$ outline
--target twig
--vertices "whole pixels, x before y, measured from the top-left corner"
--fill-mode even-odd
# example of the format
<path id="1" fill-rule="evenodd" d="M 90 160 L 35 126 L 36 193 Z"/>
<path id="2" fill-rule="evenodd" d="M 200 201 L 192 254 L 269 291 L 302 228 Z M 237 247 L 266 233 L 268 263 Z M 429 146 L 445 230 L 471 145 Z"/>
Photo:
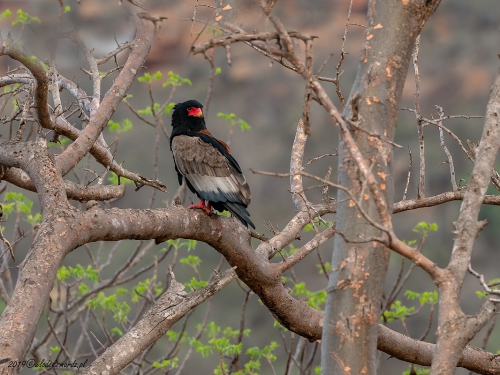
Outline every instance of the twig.
<path id="1" fill-rule="evenodd" d="M 412 166 L 413 160 L 411 150 L 409 146 L 408 145 L 408 149 L 410 161 L 408 171 L 406 184 L 402 200 L 406 200 L 407 193 L 410 181 Z"/>
<path id="2" fill-rule="evenodd" d="M 0 228 L 0 240 L 1 240 L 5 243 L 9 250 L 12 259 L 15 263 L 15 260 L 14 251 L 12 246 L 8 240 L 5 237 L 2 232 L 1 227 Z"/>
<path id="3" fill-rule="evenodd" d="M 420 35 L 416 39 L 415 44 L 415 48 L 413 56 L 413 62 L 415 73 L 415 99 L 414 103 L 415 107 L 415 114 L 417 118 L 417 125 L 419 141 L 420 169 L 420 176 L 419 185 L 417 193 L 417 198 L 421 198 L 425 197 L 425 165 L 424 142 L 424 138 L 423 131 L 424 123 L 420 114 L 420 108 L 419 104 L 420 98 L 420 81 L 418 65 L 418 55 L 419 51 Z"/>
<path id="4" fill-rule="evenodd" d="M 344 61 L 346 53 L 345 50 L 345 43 L 347 38 L 349 22 L 352 8 L 353 0 L 351 0 L 349 6 L 347 18 L 344 31 L 344 34 L 342 38 L 342 45 L 340 59 L 336 67 L 336 75 L 334 83 L 336 88 L 336 92 L 341 104 L 342 108 L 344 108 L 346 103 L 345 104 L 345 99 L 341 91 L 339 80 L 340 76 L 344 71 L 341 71 L 341 67 Z"/>

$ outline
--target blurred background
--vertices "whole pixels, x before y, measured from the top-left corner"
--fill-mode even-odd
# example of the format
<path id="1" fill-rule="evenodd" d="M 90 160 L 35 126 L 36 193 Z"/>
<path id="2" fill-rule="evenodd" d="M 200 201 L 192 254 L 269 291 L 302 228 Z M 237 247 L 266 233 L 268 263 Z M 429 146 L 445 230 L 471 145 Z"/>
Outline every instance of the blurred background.
<path id="1" fill-rule="evenodd" d="M 296 212 L 289 194 L 289 180 L 253 174 L 248 168 L 276 172 L 288 172 L 290 152 L 298 120 L 302 117 L 303 79 L 244 44 L 230 46 L 231 66 L 222 47 L 215 50 L 214 63 L 218 73 L 214 76 L 210 103 L 205 112 L 206 124 L 214 136 L 224 140 L 228 139 L 231 126 L 217 113 L 234 114 L 252 127 L 244 132 L 236 125 L 231 140 L 231 147 L 246 176 L 252 191 L 252 202 L 249 209 L 258 232 L 270 235 L 266 222 L 281 230 Z M 484 115 L 490 89 L 498 70 L 500 8 L 496 0 L 464 1 L 444 0 L 422 32 L 419 55 L 421 112 L 424 117 L 438 116 L 435 105 L 442 106 L 446 115 Z M 153 100 L 161 104 L 169 98 L 171 87 L 161 87 L 170 71 L 192 82 L 176 88 L 172 101 L 179 102 L 194 98 L 206 104 L 211 70 L 209 62 L 201 55 L 190 55 L 190 46 L 217 35 L 217 30 L 205 24 L 214 24 L 213 2 L 202 4 L 194 0 L 149 0 L 146 7 L 152 14 L 169 17 L 158 26 L 153 47 L 141 74 L 163 72 L 163 79 L 152 82 Z M 323 68 L 322 76 L 334 77 L 340 54 L 349 5 L 348 0 L 279 0 L 273 11 L 289 29 L 318 36 L 314 43 L 314 69 L 318 70 L 328 56 L 333 55 Z M 115 38 L 120 43 L 133 40 L 135 32 L 130 5 L 96 0 L 67 0 L 63 2 L 70 7 L 63 20 L 62 31 L 78 29 L 81 37 L 97 58 L 116 48 Z M 453 238 L 453 222 L 457 217 L 460 205 L 458 201 L 435 207 L 400 213 L 394 221 L 400 238 L 407 240 L 419 239 L 421 235 L 411 231 L 418 222 L 438 223 L 438 230 L 429 234 L 423 252 L 442 267 L 449 259 Z M 49 60 L 47 46 L 58 22 L 59 1 L 1 0 L 0 11 L 20 9 L 41 20 L 25 26 L 12 26 L 10 20 L 1 20 L 0 29 L 4 38 L 9 32 L 42 60 Z M 131 130 L 120 135 L 115 159 L 128 169 L 153 179 L 155 129 L 139 120 L 123 103 L 112 118 L 118 123 L 128 119 L 134 124 Z M 395 202 L 402 200 L 410 161 L 408 147 L 414 157 L 407 199 L 415 199 L 418 182 L 418 139 L 415 113 L 401 110 L 395 141 L 404 148 L 395 150 Z M 496 207 L 484 206 L 479 217 L 490 222 L 476 242 L 472 266 L 489 280 L 499 277 L 500 257 L 498 253 L 500 216 Z M 283 373 L 286 356 L 280 335 L 273 325 L 273 316 L 251 295 L 244 323 L 253 333 L 242 342 L 244 347 L 268 345 L 271 340 L 278 342 L 276 372 Z M 446 155 L 441 147 L 437 128 L 431 125 L 424 128 L 426 157 L 426 197 L 452 190 Z M 340 81 L 346 99 L 356 74 L 358 57 L 363 41 L 367 1 L 354 0 L 345 46 L 346 56 Z M 311 135 L 307 143 L 305 160 L 336 151 L 338 133 L 324 110 L 313 101 L 311 116 Z M 210 320 L 222 326 L 239 327 L 245 293 L 233 282 L 213 298 Z M 89 69 L 82 53 L 69 40 L 60 40 L 56 64 L 59 73 L 79 84 L 87 93 L 91 93 L 91 82 L 80 68 Z M 254 2 L 235 1 L 233 8 L 225 17 L 248 32 L 273 30 Z M 168 186 L 169 194 L 157 193 L 154 207 L 162 207 L 171 200 L 178 186 L 168 142 L 162 134 L 159 152 L 159 180 Z M 325 289 L 327 278 L 318 273 L 317 256 L 312 254 L 294 269 L 297 279 L 304 281 L 311 292 Z M 448 120 L 445 125 L 463 140 L 478 141 L 481 135 L 483 119 L 459 119 Z M 468 181 L 473 166 L 452 138 L 445 134 L 445 142 L 453 156 L 457 180 Z M 136 193 L 129 185 L 125 196 L 110 205 L 122 208 L 146 208 L 150 201 L 152 188 L 144 187 Z M 221 256 L 203 243 L 190 252 L 203 260 L 200 271 L 205 281 L 219 262 Z M 482 302 L 475 293 L 480 287 L 476 279 L 468 275 L 462 294 L 462 307 L 466 313 L 473 314 Z M 204 358 L 195 352 L 183 373 L 211 374 L 218 362 L 217 354 Z M 147 83 L 135 81 L 128 101 L 137 111 L 151 105 Z M 429 306 L 406 322 L 410 336 L 418 339 L 426 329 L 429 321 Z M 436 289 L 423 271 L 416 268 L 404 289 L 420 292 Z M 379 373 L 401 374 L 409 365 L 382 354 Z M 400 108 L 414 108 L 415 82 L 411 64 Z M 323 176 L 330 164 L 334 169 L 332 180 L 336 179 L 336 157 L 328 157 L 312 164 L 307 171 Z M 81 248 L 66 257 L 65 266 L 88 265 L 88 256 Z M 387 291 L 392 288 L 402 260 L 393 254 L 387 280 Z M 125 261 L 135 247 L 135 240 L 121 243 L 115 256 L 118 261 Z M 491 334 L 487 349 L 494 352 L 500 349 L 500 328 L 496 327 Z M 194 325 L 204 317 L 206 305 L 201 305 L 194 313 L 187 332 L 195 332 Z M 186 282 L 193 276 L 189 268 L 180 266 L 175 273 L 179 281 Z M 22 239 L 17 250 L 19 264 L 29 247 L 30 239 Z M 4 57 L 0 61 L 0 76 L 18 64 Z M 321 247 L 321 256 L 330 261 L 333 241 L 329 241 Z M 323 82 L 324 87 L 340 108 L 333 83 Z M 170 258 L 159 265 L 160 279 L 166 275 Z M 488 325 L 470 344 L 480 347 Z M 116 72 L 103 81 L 102 93 L 109 89 Z M 308 196 L 313 202 L 321 200 L 318 189 L 312 189 Z M 116 135 L 105 130 L 107 144 L 114 143 Z M 388 326 L 403 333 L 401 322 L 395 321 Z M 294 246 L 300 247 L 311 235 L 306 233 Z M 0 124 L 4 140 L 9 132 L 7 124 Z M 419 306 L 401 295 L 401 302 L 409 306 Z M 115 64 L 111 60 L 99 70 L 111 70 Z M 13 230 L 12 220 L 6 220 L 6 234 Z M 33 211 L 37 212 L 36 194 L 26 193 L 35 203 Z M 163 244 L 151 249 L 151 257 L 158 253 Z M 163 119 L 169 132 L 170 117 L 165 115 Z M 118 57 L 118 64 L 125 62 L 126 52 Z M 434 334 L 432 329 L 426 340 L 433 343 Z M 263 364 L 262 373 L 271 373 L 271 369 Z M 160 356 L 163 348 L 158 344 L 154 350 Z M 99 174 L 103 166 L 93 165 Z M 63 100 L 73 100 L 63 92 Z M 203 358 L 204 369 L 200 371 L 199 364 Z M 306 186 L 318 185 L 312 181 L 307 181 Z M 30 230 L 29 222 L 20 224 Z M 320 364 L 318 354 L 313 366 Z M 192 21 L 196 4 L 196 22 Z"/>

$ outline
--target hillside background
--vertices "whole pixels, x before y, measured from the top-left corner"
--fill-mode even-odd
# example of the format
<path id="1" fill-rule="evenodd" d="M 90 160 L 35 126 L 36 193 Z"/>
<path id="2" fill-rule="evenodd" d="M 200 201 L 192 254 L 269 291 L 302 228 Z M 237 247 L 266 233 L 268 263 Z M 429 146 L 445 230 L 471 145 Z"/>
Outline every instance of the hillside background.
<path id="1" fill-rule="evenodd" d="M 288 172 L 290 151 L 298 121 L 301 117 L 304 82 L 298 75 L 269 60 L 246 45 L 231 46 L 231 66 L 227 64 L 225 49 L 215 50 L 215 64 L 222 72 L 215 76 L 211 101 L 206 118 L 209 129 L 217 138 L 228 139 L 229 127 L 217 113 L 233 113 L 253 127 L 245 133 L 236 128 L 231 141 L 231 147 L 247 178 L 253 194 L 249 209 L 258 232 L 267 234 L 266 221 L 281 229 L 296 212 L 288 192 L 289 180 L 252 174 L 249 169 Z M 421 83 L 421 113 L 428 118 L 436 114 L 435 104 L 441 106 L 447 115 L 484 115 L 490 87 L 498 71 L 500 7 L 497 0 L 463 1 L 444 0 L 421 34 L 419 63 Z M 145 65 L 144 72 L 166 74 L 170 71 L 190 79 L 193 84 L 177 88 L 173 102 L 196 99 L 205 104 L 211 65 L 200 55 L 190 55 L 190 45 L 211 38 L 211 32 L 203 23 L 213 23 L 213 9 L 198 5 L 197 23 L 191 22 L 195 0 L 148 1 L 152 13 L 168 17 L 159 27 L 154 45 Z M 316 71 L 330 53 L 334 54 L 321 75 L 333 77 L 339 60 L 349 3 L 345 0 L 279 0 L 274 10 L 288 29 L 318 36 L 314 43 L 314 65 Z M 115 47 L 114 37 L 120 42 L 133 40 L 134 28 L 126 6 L 114 1 L 82 0 L 64 2 L 72 8 L 64 18 L 63 31 L 78 28 L 83 39 L 96 56 L 102 56 Z M 398 214 L 394 220 L 399 237 L 408 240 L 420 238 L 411 230 L 419 221 L 436 222 L 440 230 L 429 235 L 423 252 L 442 266 L 446 264 L 451 250 L 453 222 L 457 217 L 461 202 L 451 202 L 441 206 Z M 130 170 L 147 177 L 153 177 L 154 129 L 139 120 L 122 104 L 112 119 L 117 122 L 129 118 L 134 125 L 131 131 L 121 136 L 115 158 Z M 27 25 L 20 39 L 32 52 L 46 61 L 49 55 L 44 43 L 57 23 L 58 1 L 1 0 L 0 11 L 21 9 L 40 18 L 41 24 Z M 395 150 L 394 162 L 396 174 L 395 201 L 402 199 L 409 165 L 408 147 L 412 152 L 413 164 L 407 198 L 415 198 L 418 184 L 418 142 L 415 114 L 401 110 L 395 141 L 404 148 Z M 479 216 L 490 223 L 477 239 L 472 265 L 489 280 L 499 276 L 500 213 L 498 207 L 485 207 Z M 348 53 L 342 67 L 341 86 L 346 99 L 356 74 L 358 57 L 363 40 L 367 1 L 354 0 L 350 24 L 345 49 Z M 425 130 L 427 171 L 426 196 L 451 190 L 448 164 L 435 127 L 427 126 Z M 306 159 L 335 151 L 339 136 L 324 110 L 313 101 L 311 135 L 306 148 Z M 278 353 L 284 354 L 281 339 L 273 330 L 273 317 L 252 295 L 244 324 L 253 331 L 243 346 L 267 345 L 273 339 L 281 345 Z M 238 328 L 244 293 L 233 283 L 213 298 L 211 319 L 223 326 Z M 59 44 L 58 71 L 91 93 L 91 83 L 79 67 L 88 68 L 85 59 L 75 46 L 66 40 Z M 157 194 L 155 206 L 162 207 L 173 197 L 178 185 L 167 140 L 163 136 L 160 147 L 159 180 L 167 185 L 169 194 Z M 272 30 L 254 3 L 238 0 L 231 21 L 248 31 Z M 463 140 L 479 141 L 483 119 L 455 119 L 444 123 Z M 326 287 L 326 278 L 318 273 L 315 258 L 304 261 L 296 270 L 298 277 L 305 281 L 311 291 Z M 112 204 L 117 207 L 143 208 L 149 205 L 151 191 L 147 186 L 137 192 L 129 185 L 125 196 Z M 457 179 L 468 180 L 472 166 L 453 139 L 445 134 L 446 145 L 453 154 Z M 203 258 L 202 273 L 206 280 L 221 257 L 210 247 L 200 244 L 192 253 Z M 464 311 L 474 313 L 480 304 L 474 292 L 480 288 L 476 280 L 468 276 L 462 295 Z M 147 85 L 136 81 L 131 90 L 129 102 L 137 110 L 150 105 Z M 406 288 L 416 291 L 434 290 L 433 284 L 423 271 L 415 270 Z M 207 366 L 200 372 L 201 355 L 195 354 L 183 373 L 211 374 L 218 358 L 203 359 Z M 411 337 L 419 337 L 427 327 L 428 309 L 407 322 Z M 383 354 L 381 358 L 380 373 L 401 374 L 408 366 Z M 413 69 L 411 65 L 403 95 L 402 108 L 413 107 L 415 88 Z M 323 176 L 329 164 L 334 167 L 334 181 L 337 158 L 329 157 L 313 164 L 308 171 Z M 65 259 L 65 265 L 88 264 L 85 252 L 78 249 Z M 486 348 L 491 351 L 500 350 L 500 327 L 496 327 Z M 389 290 L 399 269 L 400 258 L 395 256 L 386 282 Z M 153 91 L 158 103 L 166 100 L 170 94 L 158 81 Z M 118 258 L 126 259 L 136 244 L 131 241 L 121 244 Z M 176 276 L 181 281 L 188 281 L 192 276 L 187 268 L 177 268 Z M 0 62 L 0 76 L 16 64 L 3 57 Z M 328 261 L 331 256 L 332 240 L 322 246 L 322 254 Z M 325 82 L 324 86 L 338 105 L 334 84 Z M 190 322 L 201 321 L 205 307 L 200 305 Z M 4 37 L 11 27 L 14 34 L 19 30 L 2 21 L 0 29 Z M 30 244 L 26 238 L 19 245 L 18 254 L 25 254 Z M 0 134 L 8 138 L 8 124 L 0 123 Z M 160 275 L 166 275 L 169 259 L 160 266 Z M 282 357 L 276 364 L 277 373 L 283 373 Z M 482 346 L 482 334 L 471 342 L 476 346 Z M 110 87 L 111 77 L 103 82 L 103 93 Z M 112 143 L 116 135 L 106 132 L 107 143 Z M 400 323 L 396 322 L 389 326 L 402 332 Z M 311 190 L 310 199 L 320 199 L 317 192 Z M 170 131 L 170 117 L 164 116 L 166 127 Z M 6 234 L 12 229 L 12 222 L 6 221 Z M 36 194 L 26 194 L 36 202 Z M 306 233 L 297 246 L 308 238 Z M 262 373 L 270 373 L 265 366 Z M 426 340 L 433 341 L 432 333 Z"/>

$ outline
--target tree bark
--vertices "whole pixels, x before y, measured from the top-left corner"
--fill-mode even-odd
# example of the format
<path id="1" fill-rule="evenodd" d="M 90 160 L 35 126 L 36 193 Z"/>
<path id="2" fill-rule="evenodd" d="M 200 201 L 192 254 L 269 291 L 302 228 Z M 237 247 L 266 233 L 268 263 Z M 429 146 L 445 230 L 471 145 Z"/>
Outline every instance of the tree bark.
<path id="1" fill-rule="evenodd" d="M 415 40 L 424 24 L 440 2 L 406 1 L 393 2 L 370 0 L 368 4 L 367 23 L 364 47 L 360 57 L 357 76 L 344 112 L 343 116 L 357 125 L 350 128 L 351 134 L 377 182 L 378 188 L 384 195 L 387 207 L 391 207 L 393 200 L 393 189 L 392 146 L 380 138 L 392 140 L 395 132 L 401 96 Z M 376 241 L 358 243 L 364 239 L 380 237 L 383 233 L 368 223 L 360 214 L 355 204 L 344 191 L 338 190 L 337 229 L 344 236 L 335 236 L 331 276 L 329 280 L 322 345 L 322 374 L 350 373 L 355 374 L 376 374 L 376 356 L 378 328 L 382 291 L 389 259 L 389 250 Z M 370 190 L 347 143 L 342 139 L 339 146 L 339 158 L 338 175 L 339 184 L 346 187 L 357 196 L 366 213 L 376 222 L 384 222 L 376 201 L 369 196 Z M 376 133 L 381 137 L 367 136 L 367 132 Z"/>

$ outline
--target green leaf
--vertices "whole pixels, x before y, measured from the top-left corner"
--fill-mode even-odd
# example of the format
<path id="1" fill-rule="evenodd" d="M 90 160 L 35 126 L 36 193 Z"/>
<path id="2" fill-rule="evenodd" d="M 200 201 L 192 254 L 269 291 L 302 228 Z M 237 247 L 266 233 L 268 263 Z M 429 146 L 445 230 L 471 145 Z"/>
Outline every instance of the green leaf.
<path id="1" fill-rule="evenodd" d="M 152 82 L 152 78 L 150 74 L 147 71 L 144 75 L 137 78 L 139 82 L 145 82 L 149 84 Z"/>
<path id="2" fill-rule="evenodd" d="M 130 310 L 131 309 L 127 302 L 120 302 L 115 309 L 113 309 L 115 313 L 113 317 L 117 323 L 123 323 L 127 322 L 127 317 Z"/>
<path id="3" fill-rule="evenodd" d="M 31 210 L 33 203 L 30 199 L 26 198 L 22 193 L 10 192 L 5 193 L 5 203 L 3 203 L 3 208 L 4 216 L 6 217 L 15 210 L 17 214 L 24 213 L 27 215 L 31 215 Z M 32 215 L 31 218 L 33 220 L 35 219 Z"/>
<path id="4" fill-rule="evenodd" d="M 18 9 L 16 18 L 12 23 L 12 25 L 16 25 L 20 23 L 24 25 L 31 24 L 29 23 L 36 22 L 41 23 L 40 19 L 37 17 L 33 17 L 28 14 L 29 13 L 24 12 L 20 9 Z"/>
<path id="5" fill-rule="evenodd" d="M 221 68 L 220 67 L 216 67 L 215 71 L 215 75 L 221 74 Z"/>
<path id="6" fill-rule="evenodd" d="M 42 221 L 42 215 L 39 213 L 38 213 L 34 215 L 34 216 L 30 214 L 26 216 L 28 217 L 25 219 L 33 226 L 34 226 L 38 223 Z"/>
<path id="7" fill-rule="evenodd" d="M 301 282 L 296 284 L 295 283 L 292 293 L 296 295 L 297 297 L 301 297 L 306 299 L 309 306 L 315 309 L 322 311 L 322 308 L 326 302 L 326 298 L 327 294 L 325 290 L 321 290 L 317 292 L 313 292 L 309 291 L 306 287 L 305 282 Z"/>
<path id="8" fill-rule="evenodd" d="M 110 331 L 112 335 L 113 335 L 117 334 L 115 335 L 122 336 L 123 334 L 123 332 L 117 327 L 115 327 L 110 330 Z"/>
<path id="9" fill-rule="evenodd" d="M 183 78 L 176 74 L 171 71 L 170 70 L 167 74 L 168 78 L 167 79 L 163 84 L 163 87 L 174 86 L 179 87 L 177 86 L 181 86 L 184 84 L 192 85 L 191 81 L 187 78 Z"/>
<path id="10" fill-rule="evenodd" d="M 70 142 L 70 139 L 63 136 L 59 136 L 58 142 L 48 142 L 47 145 L 49 147 L 57 147 L 63 150 L 65 145 Z"/>
<path id="11" fill-rule="evenodd" d="M 179 335 L 180 334 L 174 331 L 170 330 L 166 332 L 166 334 L 169 338 L 169 341 L 176 341 L 178 339 Z"/>
<path id="12" fill-rule="evenodd" d="M 329 273 L 331 270 L 331 266 L 330 262 L 324 262 L 324 267 L 327 273 Z M 316 264 L 316 266 L 319 270 L 320 275 L 321 274 L 324 274 L 324 272 L 323 268 L 321 264 Z"/>
<path id="13" fill-rule="evenodd" d="M 189 282 L 185 283 L 184 284 L 185 287 L 189 287 L 190 288 L 194 291 L 198 290 L 206 286 L 209 283 L 206 281 L 199 281 L 195 278 L 193 277 Z"/>
<path id="14" fill-rule="evenodd" d="M 248 125 L 248 123 L 241 119 L 240 120 L 239 118 L 238 123 L 242 131 L 247 131 L 251 129 L 250 125 Z"/>
<path id="15" fill-rule="evenodd" d="M 57 271 L 57 278 L 62 281 L 66 281 L 70 279 L 71 275 L 71 274 L 67 268 L 65 267 L 67 266 L 61 266 Z"/>
<path id="16" fill-rule="evenodd" d="M 166 107 L 165 108 L 165 114 L 169 115 L 170 117 L 173 108 L 175 105 L 175 103 L 168 103 Z"/>
<path id="17" fill-rule="evenodd" d="M 406 299 L 412 300 L 419 299 L 420 304 L 422 305 L 426 304 L 433 305 L 437 303 L 438 299 L 438 293 L 437 291 L 425 292 L 419 293 L 408 290 L 403 294 L 408 298 Z"/>
<path id="18" fill-rule="evenodd" d="M 397 300 L 391 306 L 390 310 L 384 311 L 383 315 L 386 319 L 388 322 L 392 322 L 394 319 L 398 319 L 402 321 L 406 320 L 409 314 L 413 313 L 415 309 L 416 308 L 412 307 L 409 308 L 403 305 L 402 305 L 401 301 Z"/>
<path id="19" fill-rule="evenodd" d="M 488 292 L 484 291 L 477 291 L 475 292 L 478 298 L 481 299 L 482 299 L 488 296 Z"/>
<path id="20" fill-rule="evenodd" d="M 411 364 L 407 370 L 403 372 L 403 375 L 426 375 L 430 373 L 430 369 L 424 369 L 417 366 L 413 366 L 413 370 Z"/>
<path id="21" fill-rule="evenodd" d="M 436 223 L 432 223 L 420 222 L 413 228 L 413 232 L 418 233 L 425 235 L 430 231 L 437 231 L 438 227 Z"/>
<path id="22" fill-rule="evenodd" d="M 66 13 L 70 12 L 71 8 L 69 5 L 66 5 L 64 11 L 64 13 Z"/>
<path id="23" fill-rule="evenodd" d="M 114 185 L 119 185 L 118 177 L 113 171 L 112 174 L 108 179 L 109 182 Z M 129 185 L 134 183 L 133 181 L 126 178 L 122 176 L 120 179 L 121 184 L 125 185 Z"/>
<path id="24" fill-rule="evenodd" d="M 60 351 L 60 347 L 58 346 L 56 346 L 52 347 L 52 345 L 49 349 L 49 350 L 51 354 L 56 353 Z"/>
<path id="25" fill-rule="evenodd" d="M 118 123 L 112 120 L 111 119 L 108 123 L 108 127 L 110 132 L 115 132 L 119 134 L 127 132 L 132 129 L 133 125 L 131 121 L 128 119 L 124 119 L 122 122 Z"/>
<path id="26" fill-rule="evenodd" d="M 90 291 L 90 289 L 85 283 L 81 282 L 78 286 L 77 295 L 80 296 L 84 295 L 85 294 Z"/>
<path id="27" fill-rule="evenodd" d="M 194 268 L 195 268 L 201 264 L 201 259 L 197 256 L 189 255 L 188 257 L 182 258 L 180 259 L 180 263 L 186 265 L 188 265 Z"/>
<path id="28" fill-rule="evenodd" d="M 125 295 L 129 293 L 128 289 L 124 288 L 117 288 L 116 292 L 117 292 L 118 295 Z"/>
<path id="29" fill-rule="evenodd" d="M 155 80 L 159 80 L 162 79 L 163 75 L 160 71 L 158 71 L 153 75 L 153 79 Z"/>
<path id="30" fill-rule="evenodd" d="M 166 370 L 166 369 L 169 370 L 178 367 L 178 358 L 176 357 L 172 358 L 174 359 L 168 360 L 162 360 L 162 362 L 156 362 L 158 361 L 153 362 L 153 367 L 156 368 Z"/>
<path id="31" fill-rule="evenodd" d="M 0 13 L 0 20 L 4 18 L 10 18 L 12 14 L 12 12 L 8 9 L 7 8 L 4 12 Z"/>

